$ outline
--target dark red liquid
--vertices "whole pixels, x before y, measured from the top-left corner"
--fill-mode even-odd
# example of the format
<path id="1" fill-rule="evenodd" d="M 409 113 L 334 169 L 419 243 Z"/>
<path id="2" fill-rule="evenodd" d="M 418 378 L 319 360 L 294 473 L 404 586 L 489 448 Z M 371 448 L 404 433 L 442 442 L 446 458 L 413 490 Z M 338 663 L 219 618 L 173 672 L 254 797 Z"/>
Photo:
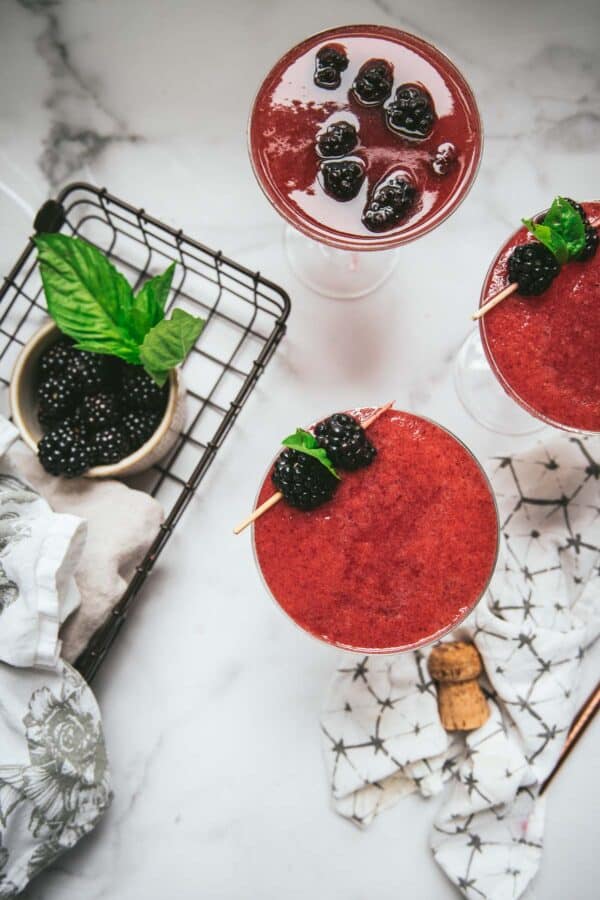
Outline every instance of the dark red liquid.
<path id="1" fill-rule="evenodd" d="M 523 297 L 517 292 L 506 299 L 482 318 L 480 324 L 482 340 L 491 365 L 506 391 L 531 413 L 559 427 L 600 433 L 600 251 L 592 259 L 584 262 L 572 261 L 564 265 L 548 289 L 538 297 Z M 533 240 L 524 227 L 516 232 L 503 247 L 492 265 L 483 288 L 481 302 L 485 302 L 507 284 L 507 260 L 514 246 Z M 583 207 L 591 221 L 600 220 L 600 203 L 584 203 Z"/>
<path id="2" fill-rule="evenodd" d="M 481 128 L 476 103 L 468 86 L 454 65 L 433 46 L 399 30 L 375 26 L 350 26 L 315 35 L 289 51 L 267 76 L 256 98 L 250 121 L 251 158 L 260 184 L 280 213 L 298 228 L 318 240 L 348 249 L 371 249 L 394 246 L 419 236 L 443 221 L 464 197 L 475 175 L 481 153 Z M 350 88 L 362 64 L 373 58 L 385 58 L 394 68 L 394 87 L 390 103 L 399 84 L 411 82 L 424 86 L 433 98 L 437 119 L 430 136 L 422 140 L 404 138 L 387 129 L 383 107 L 363 107 L 355 98 Z M 336 119 L 352 122 L 359 132 L 359 146 L 350 156 L 364 160 L 368 175 L 357 198 L 342 203 L 326 195 L 317 177 L 319 159 L 314 148 L 318 131 Z M 419 192 L 419 199 L 407 218 L 389 231 L 374 234 L 361 223 L 361 214 L 376 185 L 395 173 L 406 173 Z M 344 48 L 350 61 L 337 90 L 318 88 L 313 81 L 315 56 L 320 47 L 333 43 Z M 435 173 L 431 164 L 440 144 L 451 142 L 457 150 L 456 160 L 442 176 Z"/>
<path id="3" fill-rule="evenodd" d="M 497 553 L 498 529 L 495 503 L 488 481 L 469 451 L 446 430 L 420 417 L 390 410 L 369 428 L 369 436 L 379 453 L 367 469 L 346 473 L 332 501 L 311 512 L 301 512 L 281 502 L 255 522 L 254 533 L 257 560 L 267 585 L 277 602 L 297 624 L 320 639 L 349 649 L 382 652 L 406 649 L 431 641 L 460 622 L 481 597 L 492 574 Z M 268 474 L 257 501 L 261 503 L 275 491 Z"/>

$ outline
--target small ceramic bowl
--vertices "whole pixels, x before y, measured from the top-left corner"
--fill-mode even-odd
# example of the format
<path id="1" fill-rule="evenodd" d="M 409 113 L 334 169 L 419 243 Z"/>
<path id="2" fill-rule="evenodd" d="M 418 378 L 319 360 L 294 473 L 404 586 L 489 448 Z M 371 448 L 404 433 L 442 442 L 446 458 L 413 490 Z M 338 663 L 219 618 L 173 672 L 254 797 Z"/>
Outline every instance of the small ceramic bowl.
<path id="1" fill-rule="evenodd" d="M 38 366 L 40 355 L 62 335 L 59 330 L 51 320 L 37 332 L 33 336 L 22 349 L 15 364 L 10 383 L 9 396 L 12 417 L 25 443 L 35 452 L 43 432 L 38 420 L 36 393 L 39 381 Z M 166 410 L 158 427 L 150 439 L 133 453 L 114 464 L 92 467 L 85 473 L 85 477 L 99 478 L 132 475 L 146 470 L 167 454 L 174 445 L 184 426 L 185 412 L 185 390 L 180 371 L 174 368 L 169 375 L 170 390 Z"/>

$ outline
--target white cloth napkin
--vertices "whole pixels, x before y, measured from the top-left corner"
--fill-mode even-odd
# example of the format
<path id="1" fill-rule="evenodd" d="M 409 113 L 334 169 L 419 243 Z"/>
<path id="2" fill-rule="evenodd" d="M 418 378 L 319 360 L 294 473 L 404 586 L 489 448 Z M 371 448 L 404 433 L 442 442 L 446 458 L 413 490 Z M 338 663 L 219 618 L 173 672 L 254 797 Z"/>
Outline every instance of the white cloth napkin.
<path id="1" fill-rule="evenodd" d="M 463 626 L 448 639 L 467 638 L 474 640 L 483 658 L 487 679 L 484 683 L 492 714 L 486 725 L 466 735 L 447 735 L 439 721 L 435 686 L 427 674 L 427 650 L 391 657 L 346 657 L 328 689 L 321 720 L 326 762 L 335 810 L 357 824 L 366 825 L 405 794 L 418 789 L 424 797 L 440 792 L 447 780 L 452 784 L 432 829 L 432 849 L 438 863 L 469 900 L 501 900 L 519 897 L 539 867 L 543 842 L 544 804 L 538 789 L 555 764 L 574 715 L 582 699 L 578 689 L 585 650 L 600 633 L 600 440 L 593 438 L 557 436 L 522 455 L 492 459 L 488 467 L 497 496 L 503 540 L 499 563 L 489 592 Z"/>
<path id="2" fill-rule="evenodd" d="M 55 478 L 44 471 L 34 454 L 20 442 L 8 452 L 11 463 L 48 502 L 56 513 L 69 512 L 87 521 L 87 539 L 74 576 L 81 596 L 79 608 L 65 623 L 61 630 L 63 658 L 73 663 L 87 645 L 91 637 L 107 620 L 159 530 L 163 517 L 162 505 L 147 493 L 129 488 L 119 481 L 78 478 L 74 479 Z"/>
<path id="3" fill-rule="evenodd" d="M 60 658 L 59 626 L 79 602 L 73 574 L 81 555 L 85 534 L 85 524 L 74 516 L 53 513 L 46 502 L 14 473 L 14 467 L 7 460 L 7 451 L 17 432 L 5 419 L 0 418 L 0 898 L 12 897 L 20 892 L 34 875 L 93 828 L 110 802 L 109 773 L 99 711 L 92 693 L 79 674 Z"/>

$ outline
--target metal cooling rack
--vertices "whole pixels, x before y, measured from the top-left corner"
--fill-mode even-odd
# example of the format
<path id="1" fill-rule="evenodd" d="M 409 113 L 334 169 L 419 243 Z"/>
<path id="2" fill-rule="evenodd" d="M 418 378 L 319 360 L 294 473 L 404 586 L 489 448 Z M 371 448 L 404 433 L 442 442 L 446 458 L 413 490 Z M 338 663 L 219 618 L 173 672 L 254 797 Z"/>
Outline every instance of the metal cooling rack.
<path id="1" fill-rule="evenodd" d="M 183 374 L 188 393 L 187 424 L 170 454 L 145 474 L 127 480 L 133 486 L 146 490 L 159 500 L 166 512 L 165 521 L 106 624 L 96 634 L 75 665 L 87 680 L 91 680 L 106 656 L 135 599 L 284 334 L 291 303 L 285 291 L 260 275 L 207 247 L 102 189 L 81 182 L 66 187 L 55 201 L 48 201 L 37 213 L 35 231 L 62 231 L 80 236 L 107 254 L 137 290 L 147 277 L 162 271 L 173 261 L 177 264 L 169 305 L 176 304 L 206 318 L 207 325 L 183 366 Z M 34 246 L 31 240 L 0 288 L 0 385 L 2 389 L 3 412 L 8 413 L 7 389 L 14 362 L 23 344 L 48 320 Z"/>

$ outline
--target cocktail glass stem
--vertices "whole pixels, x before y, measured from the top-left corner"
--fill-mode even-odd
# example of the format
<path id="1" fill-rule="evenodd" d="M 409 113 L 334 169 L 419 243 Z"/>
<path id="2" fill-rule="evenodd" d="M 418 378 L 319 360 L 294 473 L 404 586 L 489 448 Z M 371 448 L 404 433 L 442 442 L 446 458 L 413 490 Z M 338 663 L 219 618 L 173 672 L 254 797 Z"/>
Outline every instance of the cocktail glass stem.
<path id="1" fill-rule="evenodd" d="M 489 365 L 481 342 L 478 327 L 471 332 L 462 345 L 456 359 L 454 371 L 454 378 L 457 394 L 467 412 L 480 424 L 489 430 L 505 435 L 518 436 L 533 434 L 547 427 L 519 406 L 503 389 Z"/>
<path id="2" fill-rule="evenodd" d="M 375 251 L 350 251 L 334 248 L 311 239 L 290 225 L 286 225 L 284 239 L 287 258 L 292 269 L 300 281 L 316 292 L 325 296 L 340 299 L 351 299 L 361 297 L 373 292 L 386 281 L 393 271 L 398 259 L 397 250 Z"/>

